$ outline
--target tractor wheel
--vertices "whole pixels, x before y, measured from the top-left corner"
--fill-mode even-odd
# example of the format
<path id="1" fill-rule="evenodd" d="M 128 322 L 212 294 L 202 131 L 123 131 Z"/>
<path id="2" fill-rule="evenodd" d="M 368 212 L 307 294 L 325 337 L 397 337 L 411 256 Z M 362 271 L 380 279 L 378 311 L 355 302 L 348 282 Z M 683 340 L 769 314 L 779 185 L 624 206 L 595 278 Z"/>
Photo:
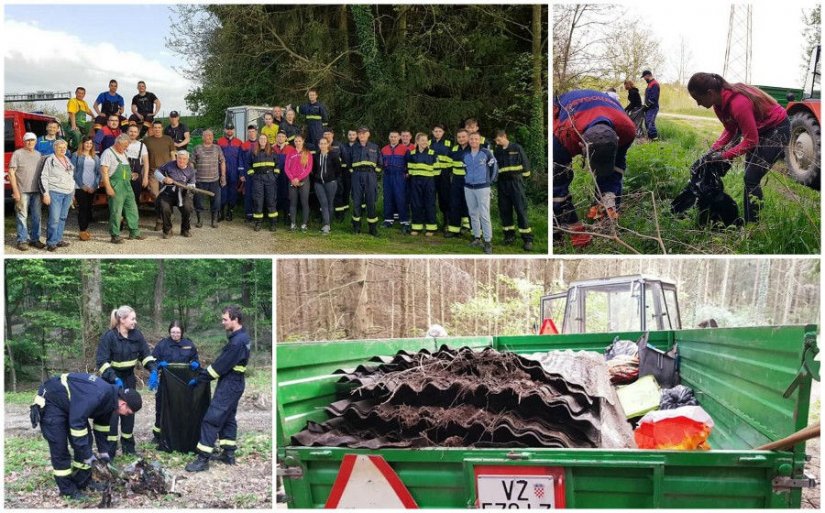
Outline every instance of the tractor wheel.
<path id="1" fill-rule="evenodd" d="M 791 133 L 790 140 L 786 154 L 786 160 L 789 173 L 793 179 L 816 190 L 820 190 L 821 149 L 820 144 L 821 131 L 819 123 L 811 112 L 797 112 L 790 117 Z"/>

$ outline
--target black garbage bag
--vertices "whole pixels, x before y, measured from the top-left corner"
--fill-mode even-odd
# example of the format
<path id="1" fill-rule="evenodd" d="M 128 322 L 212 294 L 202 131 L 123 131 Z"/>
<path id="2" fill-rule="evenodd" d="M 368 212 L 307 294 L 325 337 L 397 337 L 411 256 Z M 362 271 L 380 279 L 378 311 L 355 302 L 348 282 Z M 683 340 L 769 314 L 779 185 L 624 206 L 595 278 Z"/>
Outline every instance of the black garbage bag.
<path id="1" fill-rule="evenodd" d="M 197 371 L 193 371 L 188 367 L 166 367 L 161 370 L 161 378 L 159 388 L 161 413 L 160 420 L 161 431 L 159 449 L 165 451 L 193 452 L 199 440 L 202 420 L 210 404 L 211 386 L 202 384 L 194 388 L 188 387 L 188 382 L 197 375 Z"/>
<path id="2" fill-rule="evenodd" d="M 696 205 L 698 212 L 698 223 L 703 226 L 709 224 L 721 224 L 725 226 L 736 225 L 741 225 L 743 221 L 739 216 L 737 204 L 724 190 L 722 179 L 732 166 L 728 161 L 709 160 L 709 155 L 703 155 L 691 165 L 691 176 L 686 188 L 672 201 L 671 210 L 674 214 L 683 213 Z"/>
<path id="3" fill-rule="evenodd" d="M 660 410 L 674 409 L 684 406 L 696 406 L 700 403 L 695 399 L 692 389 L 683 385 L 678 385 L 672 388 L 663 389 L 661 393 L 660 404 Z"/>

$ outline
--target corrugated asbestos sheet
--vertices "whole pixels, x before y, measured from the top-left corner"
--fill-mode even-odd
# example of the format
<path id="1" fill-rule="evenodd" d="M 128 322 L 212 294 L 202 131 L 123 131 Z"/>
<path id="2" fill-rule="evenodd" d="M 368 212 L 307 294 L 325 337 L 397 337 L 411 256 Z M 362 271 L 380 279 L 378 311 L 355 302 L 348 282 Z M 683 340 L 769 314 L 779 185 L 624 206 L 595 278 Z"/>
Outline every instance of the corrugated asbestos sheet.
<path id="1" fill-rule="evenodd" d="M 320 424 L 311 421 L 306 429 L 292 437 L 295 445 L 363 448 L 402 447 L 489 447 L 624 448 L 633 446 L 633 437 L 610 382 L 604 358 L 595 353 L 565 351 L 533 355 L 529 358 L 488 348 L 479 352 L 466 347 L 456 350 L 443 346 L 435 353 L 424 350 L 414 354 L 399 352 L 393 358 L 375 357 L 372 365 L 362 365 L 351 371 L 335 371 L 342 374 L 339 384 L 343 398 L 326 407 L 331 419 Z"/>

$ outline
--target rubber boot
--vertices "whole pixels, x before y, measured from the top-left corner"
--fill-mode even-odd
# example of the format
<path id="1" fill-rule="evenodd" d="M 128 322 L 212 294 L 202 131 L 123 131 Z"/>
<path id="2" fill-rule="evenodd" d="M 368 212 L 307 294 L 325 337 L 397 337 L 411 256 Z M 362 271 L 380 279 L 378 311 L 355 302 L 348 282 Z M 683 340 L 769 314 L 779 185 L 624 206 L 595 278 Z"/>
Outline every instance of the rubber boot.
<path id="1" fill-rule="evenodd" d="M 358 234 L 362 233 L 361 232 L 361 226 L 360 222 L 353 221 L 352 224 L 353 233 Z"/>
<path id="2" fill-rule="evenodd" d="M 195 226 L 198 228 L 201 228 L 202 226 L 201 212 L 196 210 L 196 222 Z"/>
<path id="3" fill-rule="evenodd" d="M 377 223 L 368 223 L 369 229 L 369 234 L 375 237 L 377 237 L 378 236 Z"/>
<path id="4" fill-rule="evenodd" d="M 277 229 L 277 220 L 274 218 L 269 221 L 269 231 L 271 232 L 275 232 Z"/>
<path id="5" fill-rule="evenodd" d="M 197 458 L 193 461 L 186 465 L 185 470 L 188 472 L 200 472 L 205 471 L 209 469 L 209 456 L 205 455 L 201 453 L 198 453 Z"/>
<path id="6" fill-rule="evenodd" d="M 515 231 L 511 230 L 508 230 L 504 232 L 505 234 L 503 244 L 506 245 L 512 245 L 515 241 Z"/>

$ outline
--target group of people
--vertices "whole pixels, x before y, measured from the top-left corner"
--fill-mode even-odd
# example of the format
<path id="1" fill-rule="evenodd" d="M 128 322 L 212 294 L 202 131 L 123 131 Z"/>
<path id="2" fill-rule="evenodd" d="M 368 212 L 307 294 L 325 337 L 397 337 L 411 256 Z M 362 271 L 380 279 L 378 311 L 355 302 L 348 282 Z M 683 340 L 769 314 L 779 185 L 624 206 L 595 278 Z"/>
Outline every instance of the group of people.
<path id="1" fill-rule="evenodd" d="M 52 251 L 70 244 L 62 237 L 70 206 L 76 203 L 80 241 L 89 240 L 95 192 L 102 187 L 108 196 L 110 242 L 123 243 L 122 231 L 128 232 L 128 239 L 145 239 L 138 224 L 141 195 L 150 195 L 156 206 L 155 231 L 162 230 L 162 238 L 172 237 L 172 213 L 177 207 L 181 215 L 180 235 L 190 238 L 192 213 L 197 227 L 232 220 L 241 192 L 247 220 L 257 232 L 267 220 L 271 232 L 276 230 L 279 213 L 288 216 L 290 230 L 308 230 L 310 188 L 314 190 L 321 210 L 321 233 L 329 234 L 334 220 L 341 222 L 350 210 L 352 231 L 360 234 L 365 216 L 369 234 L 378 235 L 378 178 L 383 171 L 383 226 L 388 229 L 397 223 L 405 234 L 432 236 L 440 230 L 436 211 L 441 210 L 445 238 L 459 237 L 464 230 L 472 231 L 472 245 L 492 253 L 492 225 L 490 217 L 490 187 L 498 181 L 498 205 L 506 244 L 512 244 L 519 233 L 525 251 L 531 251 L 533 235 L 528 221 L 523 179 L 531 174 L 524 148 L 510 140 L 505 130 L 497 131 L 494 146 L 478 133 L 478 121 L 469 118 L 451 142 L 441 124 L 433 126 L 430 134 L 392 130 L 383 149 L 372 141 L 368 126 L 347 131 L 347 142 L 339 143 L 328 125 L 329 113 L 314 89 L 309 91 L 306 105 L 277 107 L 263 116 L 263 125 L 249 124 L 245 142 L 235 136 L 235 126 L 228 122 L 218 140 L 212 130 L 204 130 L 202 143 L 189 152 L 191 134 L 176 111 L 171 111 L 168 127 L 155 119 L 162 103 L 141 81 L 131 104 L 132 116 L 124 117 L 124 98 L 117 93 L 118 82 L 111 79 L 108 90 L 99 94 L 91 110 L 85 101 L 85 88 L 78 87 L 68 105 L 67 141 L 59 138 L 59 124 L 50 123 L 44 136 L 26 133 L 23 147 L 14 152 L 8 171 L 17 210 L 17 248 L 22 251 L 32 247 Z M 40 202 L 49 206 L 46 244 L 40 242 Z M 305 130 L 296 124 L 296 115 L 305 116 Z"/>
<path id="2" fill-rule="evenodd" d="M 654 141 L 658 139 L 658 133 L 655 122 L 659 109 L 660 86 L 650 70 L 644 70 L 641 76 L 647 83 L 645 90 L 645 100 L 643 104 L 639 90 L 631 79 L 626 79 L 623 84 L 628 96 L 628 104 L 623 108 L 636 126 L 636 132 L 637 138 L 643 138 L 646 134 L 649 141 Z M 605 93 L 616 101 L 620 103 L 620 99 L 616 89 L 611 87 Z"/>
<path id="3" fill-rule="evenodd" d="M 554 242 L 561 242 L 568 233 L 573 247 L 585 247 L 592 241 L 592 236 L 577 214 L 570 192 L 573 175 L 572 159 L 577 155 L 584 155 L 596 181 L 595 201 L 587 213 L 588 218 L 597 222 L 604 219 L 619 219 L 624 174 L 627 168 L 627 153 L 637 134 L 637 125 L 617 100 L 606 93 L 593 90 L 574 90 L 555 97 L 553 104 L 553 190 Z M 742 83 L 729 83 L 718 74 L 699 72 L 692 76 L 687 85 L 688 92 L 699 106 L 712 109 L 725 128 L 720 136 L 697 162 L 727 163 L 740 156 L 745 156 L 743 215 L 741 221 L 747 223 L 758 221 L 762 197 L 761 180 L 783 153 L 790 139 L 790 127 L 786 110 L 771 97 L 756 87 Z M 655 119 L 658 109 L 659 87 L 648 70 L 643 75 L 648 82 L 645 104 L 645 119 L 649 139 L 656 139 Z M 694 193 L 703 195 L 702 187 L 696 187 Z"/>
<path id="4" fill-rule="evenodd" d="M 106 464 L 115 458 L 119 440 L 122 454 L 136 454 L 134 426 L 136 413 L 142 408 L 142 397 L 136 389 L 137 382 L 135 371 L 138 363 L 149 372 L 148 389 L 157 391 L 161 378 L 158 370 L 171 366 L 186 366 L 197 373 L 187 384 L 193 388 L 217 379 L 217 385 L 201 425 L 196 459 L 185 466 L 188 472 L 208 471 L 210 458 L 230 465 L 234 464 L 237 445 L 237 406 L 245 387 L 244 377 L 250 354 L 250 338 L 243 326 L 243 315 L 240 308 L 233 305 L 222 309 L 222 323 L 229 340 L 213 363 L 205 368 L 201 366 L 197 350 L 193 342 L 184 336 L 181 322 L 173 321 L 169 327 L 169 337 L 159 341 L 152 352 L 137 325 L 136 313 L 130 306 L 121 306 L 111 312 L 110 328 L 101 336 L 96 355 L 98 374 L 66 373 L 50 378 L 40 386 L 30 410 L 32 427 L 41 426 L 42 435 L 48 442 L 54 477 L 61 495 L 78 499 L 83 498 L 83 490 L 96 487 L 91 480 L 91 465 L 98 460 Z M 160 439 L 161 398 L 156 395 L 156 414 L 153 437 L 156 444 Z M 97 445 L 98 455 L 94 455 L 92 437 Z"/>

